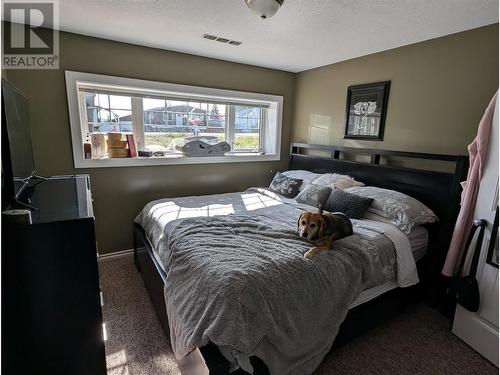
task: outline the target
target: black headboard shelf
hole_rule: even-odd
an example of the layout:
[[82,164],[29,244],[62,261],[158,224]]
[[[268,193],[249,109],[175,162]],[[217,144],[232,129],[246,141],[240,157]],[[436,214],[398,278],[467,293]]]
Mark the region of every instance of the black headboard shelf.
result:
[[[350,147],[308,144],[302,143],[292,143],[290,149],[290,169],[301,169],[319,173],[334,173],[347,174],[369,186],[374,186],[399,191],[417,199],[425,204],[434,211],[439,218],[439,223],[429,226],[430,238],[428,253],[435,252],[434,257],[427,257],[427,261],[432,269],[438,269],[444,260],[459,209],[459,204],[461,191],[460,182],[466,179],[468,164],[468,157],[461,155],[447,155]],[[382,157],[443,161],[454,163],[454,172],[444,172],[380,164]],[[369,161],[365,162],[342,159],[344,154],[351,156],[367,156]],[[323,156],[312,155],[319,150]]]

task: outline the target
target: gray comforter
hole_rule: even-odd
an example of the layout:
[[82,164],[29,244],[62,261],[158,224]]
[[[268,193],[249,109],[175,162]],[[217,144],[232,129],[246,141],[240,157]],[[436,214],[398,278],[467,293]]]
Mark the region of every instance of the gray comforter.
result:
[[[239,366],[251,371],[248,356],[256,355],[266,363],[272,374],[309,374],[317,367],[330,348],[350,305],[363,290],[395,278],[399,260],[405,258],[404,253],[396,256],[394,243],[379,230],[361,221],[354,221],[354,235],[335,242],[333,250],[308,260],[302,255],[311,246],[296,235],[296,219],[302,207],[282,201],[277,205],[267,204],[261,209],[238,211],[231,215],[196,217],[169,220],[148,231],[148,220],[161,212],[157,202],[146,208],[137,220],[146,230],[147,234],[161,233],[161,240],[154,240],[161,253],[157,255],[161,260],[167,275],[165,296],[171,331],[171,343],[177,358],[182,359],[196,348],[211,342],[221,347],[226,356],[235,360]],[[260,195],[269,197],[268,193],[260,191]]]

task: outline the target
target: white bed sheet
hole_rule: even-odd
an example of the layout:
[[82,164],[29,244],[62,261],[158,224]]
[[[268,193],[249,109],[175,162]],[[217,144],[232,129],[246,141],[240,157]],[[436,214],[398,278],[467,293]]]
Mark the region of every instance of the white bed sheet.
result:
[[[412,253],[416,263],[426,255],[428,244],[428,230],[422,226],[417,226],[412,229],[408,236]],[[362,291],[356,300],[351,304],[350,309],[351,309],[369,301],[389,291],[398,287],[396,280],[391,280],[385,283]]]

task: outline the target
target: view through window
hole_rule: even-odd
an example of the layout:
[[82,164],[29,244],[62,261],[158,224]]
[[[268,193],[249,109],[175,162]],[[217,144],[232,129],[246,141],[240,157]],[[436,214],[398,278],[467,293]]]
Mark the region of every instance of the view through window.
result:
[[182,147],[187,141],[198,138],[202,140],[223,141],[229,142],[233,151],[250,151],[257,152],[261,150],[261,124],[265,109],[258,107],[233,105],[196,101],[189,101],[149,98],[138,98],[130,96],[94,93],[85,93],[85,100],[89,133],[100,132],[133,132],[132,101],[137,100],[141,102],[138,108],[142,108],[142,127],[144,134],[144,149],[154,151],[175,149],[176,146]]
[[86,93],[85,97],[86,101],[88,128],[89,133],[96,132],[114,132],[112,131],[132,132],[132,121],[131,117],[132,113],[131,102],[131,97],[115,95],[90,93]]

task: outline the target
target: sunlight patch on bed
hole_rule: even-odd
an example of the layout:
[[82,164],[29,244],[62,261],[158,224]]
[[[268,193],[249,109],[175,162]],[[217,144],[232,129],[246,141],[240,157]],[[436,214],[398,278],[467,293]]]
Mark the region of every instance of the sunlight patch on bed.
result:
[[282,200],[280,195],[273,192],[267,189],[261,188],[257,188],[257,193],[266,197],[267,198],[271,198],[275,200],[277,200],[281,202]]
[[163,225],[168,223],[178,218],[180,213],[181,207],[180,207],[172,201],[161,203],[153,205],[150,211],[151,213],[151,217],[154,221],[159,223]]
[[268,207],[277,206],[283,203],[277,200],[270,197],[257,193],[250,193],[248,194],[242,194],[241,196],[244,204],[247,211],[252,211]]
[[211,205],[193,208],[180,207],[180,211],[178,217],[179,219],[183,218],[198,217],[204,217],[223,216],[231,214],[234,214],[234,209],[232,204],[209,204]]
[[201,217],[223,216],[236,213],[232,204],[211,204],[198,207],[183,207],[178,205],[172,201],[154,205],[151,209],[151,217],[155,223],[156,222],[163,226],[174,220],[186,218]]
[[157,216],[162,213],[165,212],[169,212],[169,211],[178,209],[180,207],[173,201],[167,201],[169,202],[165,202],[154,204],[150,209],[152,216]]

